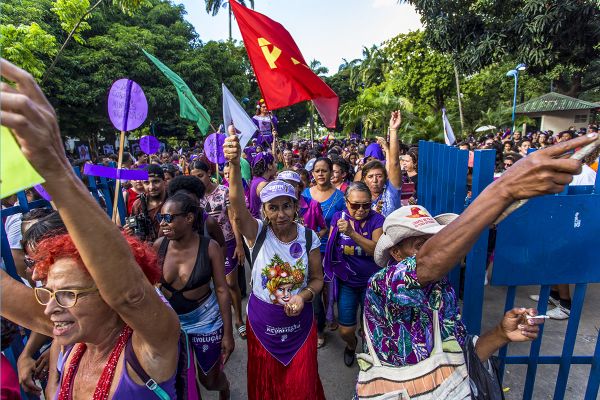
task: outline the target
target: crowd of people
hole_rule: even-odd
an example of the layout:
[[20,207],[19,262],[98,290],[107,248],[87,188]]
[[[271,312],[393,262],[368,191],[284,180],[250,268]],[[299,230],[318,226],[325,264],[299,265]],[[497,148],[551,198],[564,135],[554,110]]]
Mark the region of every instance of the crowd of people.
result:
[[[55,210],[37,210],[5,222],[21,282],[0,271],[3,349],[18,332],[14,324],[32,331],[13,377],[2,372],[2,385],[18,398],[18,382],[26,392],[60,400],[92,397],[100,399],[199,399],[200,385],[227,400],[230,396],[230,380],[223,368],[233,351],[247,352],[247,398],[252,399],[325,399],[317,360],[318,348],[326,346],[324,329],[337,330],[346,347],[338,360],[351,368],[358,360],[356,398],[411,398],[468,399],[473,395],[472,361],[488,370],[490,356],[507,343],[536,339],[542,321],[534,308],[515,308],[506,313],[496,328],[476,338],[468,334],[459,314],[458,297],[445,275],[462,261],[479,236],[514,201],[560,191],[583,174],[589,183],[598,151],[581,162],[560,156],[598,139],[597,127],[591,126],[585,133],[563,132],[553,147],[547,133],[496,135],[458,144],[461,149],[496,148],[499,161],[498,177],[460,214],[431,215],[418,201],[418,147],[403,144],[398,132],[402,118],[399,110],[390,114],[388,136],[368,140],[281,141],[276,122],[262,101],[257,106],[257,136],[243,149],[232,125],[222,148],[227,162],[219,166],[206,158],[201,145],[150,155],[124,153],[123,167],[146,169],[148,180],[124,182],[122,194],[127,211],[123,223],[114,224],[71,167],[85,162],[110,163],[115,157],[78,162],[66,158],[55,112],[29,74],[2,59],[2,76],[16,85],[2,84],[2,124],[12,129],[26,157],[45,179]],[[568,289],[561,286],[551,293],[559,311],[568,310]],[[235,349],[234,334],[245,340],[245,347]],[[248,297],[245,314],[242,299]],[[245,281],[248,268],[252,281]]]

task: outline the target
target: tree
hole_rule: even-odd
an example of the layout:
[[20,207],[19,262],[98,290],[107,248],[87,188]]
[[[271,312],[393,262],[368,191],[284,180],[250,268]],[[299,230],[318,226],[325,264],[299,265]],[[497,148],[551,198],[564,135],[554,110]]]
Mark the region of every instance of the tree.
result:
[[389,62],[389,71],[386,75],[386,82],[394,87],[394,92],[411,100],[415,106],[414,113],[423,118],[433,113],[437,114],[446,105],[448,98],[454,95],[454,77],[452,59],[446,55],[431,49],[424,40],[424,34],[421,30],[407,34],[401,34],[386,42],[381,50]]
[[476,72],[488,65],[510,59],[529,64],[529,72],[536,75],[547,73],[552,74],[555,86],[563,93],[576,97],[579,93],[600,86],[600,82],[595,82],[590,86],[584,86],[590,62],[600,58],[600,6],[597,0],[405,0],[417,9],[426,28],[427,41],[437,50],[453,56],[462,72],[468,75]]
[[[214,16],[217,15],[221,8],[227,6],[228,10],[229,18],[229,40],[232,40],[232,10],[229,1],[217,0],[206,0],[206,11]],[[249,0],[250,6],[254,10],[254,0]],[[243,0],[239,0],[242,5],[246,7],[246,2]]]

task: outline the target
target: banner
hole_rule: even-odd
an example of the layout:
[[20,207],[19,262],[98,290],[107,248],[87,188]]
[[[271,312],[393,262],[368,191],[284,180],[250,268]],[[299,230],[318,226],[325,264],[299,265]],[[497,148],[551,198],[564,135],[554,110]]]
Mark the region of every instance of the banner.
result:
[[239,142],[242,149],[246,146],[258,128],[253,121],[248,115],[241,105],[237,101],[233,95],[226,86],[222,83],[223,101],[223,119],[226,133],[229,125],[233,124],[238,132]]
[[240,29],[246,49],[264,99],[269,109],[273,110],[295,104],[302,101],[312,100],[325,126],[329,128],[335,128],[338,113],[339,99],[335,92],[317,75],[309,68],[294,40],[286,29],[279,23],[259,13],[244,7],[235,0],[231,0],[230,3]]
[[455,144],[456,140],[454,135],[453,130],[447,117],[445,108],[442,109],[442,114],[444,130],[444,137],[446,145],[451,146]]

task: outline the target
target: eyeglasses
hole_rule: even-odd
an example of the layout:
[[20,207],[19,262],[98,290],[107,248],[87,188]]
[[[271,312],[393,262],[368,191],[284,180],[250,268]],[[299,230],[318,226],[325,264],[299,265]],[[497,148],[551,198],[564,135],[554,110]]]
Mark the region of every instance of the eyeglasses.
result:
[[513,165],[513,163],[504,163],[505,168],[506,167],[509,167]]
[[47,306],[53,297],[61,308],[70,308],[75,306],[80,295],[99,291],[96,287],[81,289],[62,289],[54,291],[41,287],[36,287],[34,290],[35,297],[39,304]]
[[175,217],[185,215],[187,214],[185,213],[169,214],[165,214],[157,213],[155,217],[158,223],[162,223],[164,221],[167,223],[171,223],[174,219]]
[[371,208],[372,204],[370,203],[353,203],[347,200],[346,201],[348,205],[349,205],[352,210],[357,210],[361,208],[364,210],[368,210]]

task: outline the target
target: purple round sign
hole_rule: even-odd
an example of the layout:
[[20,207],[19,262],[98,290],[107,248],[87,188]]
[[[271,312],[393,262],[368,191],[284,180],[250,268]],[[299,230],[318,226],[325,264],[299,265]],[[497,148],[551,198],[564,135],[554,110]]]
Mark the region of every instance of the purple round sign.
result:
[[138,128],[146,119],[148,110],[148,106],[146,98],[142,89],[138,84],[131,80],[124,78],[114,82],[109,92],[108,99],[108,111],[110,119],[115,128],[120,131],[129,131]]
[[213,133],[207,137],[204,144],[204,148],[205,154],[209,161],[220,164],[225,163],[226,159],[224,155],[223,148],[226,135],[218,133]]
[[48,201],[52,201],[52,199],[51,197],[43,187],[41,184],[37,184],[39,185],[35,185],[34,188],[40,196],[44,199]]
[[302,253],[302,247],[298,242],[294,242],[290,247],[290,254],[293,258],[297,258],[301,257]]
[[140,138],[139,144],[142,151],[147,154],[153,154],[157,152],[160,148],[160,143],[156,137],[149,135]]

